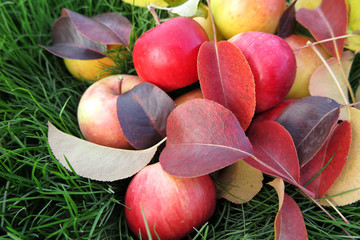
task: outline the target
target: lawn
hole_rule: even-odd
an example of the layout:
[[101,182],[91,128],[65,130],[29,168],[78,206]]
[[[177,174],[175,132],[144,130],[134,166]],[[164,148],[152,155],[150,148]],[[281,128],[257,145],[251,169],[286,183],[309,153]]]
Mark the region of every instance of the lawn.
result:
[[[66,8],[87,16],[108,12],[121,13],[134,23],[134,34],[138,36],[155,25],[152,15],[145,9],[134,7],[115,0],[94,1],[46,0],[21,0],[17,1],[1,1],[0,6],[1,23],[0,28],[0,207],[0,239],[135,239],[134,235],[128,229],[124,214],[124,194],[130,179],[108,182],[93,181],[79,176],[66,170],[53,156],[47,141],[47,122],[51,121],[58,128],[75,136],[82,137],[76,119],[77,105],[82,94],[91,83],[74,79],[68,72],[61,58],[55,56],[41,48],[38,44],[51,45],[51,25],[61,14],[61,9]],[[251,201],[241,205],[231,203],[223,199],[219,199],[214,215],[207,223],[190,235],[188,239],[274,239],[274,220],[279,207],[276,191],[265,183],[262,189]],[[356,239],[360,239],[360,202],[337,208],[351,224],[345,224],[333,208],[326,208],[337,220],[332,220],[312,202],[299,193],[291,185],[287,185],[286,191],[298,204],[303,214],[309,239],[350,239],[343,230],[347,231]],[[350,75],[350,80],[354,88],[360,83],[360,62],[357,56]],[[135,74],[131,59],[130,57],[112,71],[127,74]],[[270,181],[271,177],[265,177],[265,182]],[[160,16],[167,16],[162,11]]]

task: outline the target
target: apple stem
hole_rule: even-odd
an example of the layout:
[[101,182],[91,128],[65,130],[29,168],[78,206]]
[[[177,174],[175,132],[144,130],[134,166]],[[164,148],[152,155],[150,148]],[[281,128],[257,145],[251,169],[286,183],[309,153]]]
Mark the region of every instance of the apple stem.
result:
[[155,21],[156,26],[159,25],[160,25],[160,21],[159,17],[155,11],[155,5],[153,4],[149,4],[147,7],[149,11],[152,15]]
[[122,82],[124,78],[123,74],[122,76],[121,74],[118,78],[119,84],[118,89],[120,95],[122,91]]

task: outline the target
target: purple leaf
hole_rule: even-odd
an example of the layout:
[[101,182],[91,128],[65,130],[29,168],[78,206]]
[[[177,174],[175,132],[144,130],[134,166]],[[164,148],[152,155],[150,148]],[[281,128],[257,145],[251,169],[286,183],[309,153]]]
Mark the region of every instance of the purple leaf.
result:
[[133,88],[133,89],[120,95],[117,100],[117,108],[118,118],[124,135],[131,145],[137,149],[145,149],[154,145],[166,137],[166,125],[168,116],[175,107],[173,100],[163,91],[155,85],[148,83],[141,83]]
[[298,154],[300,165],[302,166],[308,162],[319,150],[328,137],[334,125],[336,124],[339,117],[340,109],[340,104],[330,98],[317,96],[310,96],[298,100],[284,109],[276,120],[278,122],[285,127],[292,137]]

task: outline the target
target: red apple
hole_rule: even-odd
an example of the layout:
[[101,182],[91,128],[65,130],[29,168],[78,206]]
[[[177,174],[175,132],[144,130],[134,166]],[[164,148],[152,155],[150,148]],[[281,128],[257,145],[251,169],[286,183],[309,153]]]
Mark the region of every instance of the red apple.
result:
[[282,101],[288,93],[293,85],[296,73],[296,61],[294,53],[288,44],[281,38],[273,34],[260,32],[251,31],[238,34],[228,40],[235,44],[243,53],[249,64],[253,74],[255,82],[256,104],[256,112],[262,112],[273,107]]
[[122,83],[124,90],[128,90],[132,87],[142,82],[138,76],[126,75],[111,75],[95,82],[86,89],[79,102],[77,114],[79,127],[85,139],[91,142],[101,145],[116,148],[129,149],[133,148],[126,139],[122,131],[117,115],[117,108],[116,106],[117,98],[121,93]]
[[146,82],[149,82],[168,92],[177,89],[190,85],[198,80],[197,73],[197,56],[200,45],[208,39],[206,32],[195,20],[185,17],[175,17],[164,22],[140,36],[135,43],[133,51],[133,60],[135,69],[139,77]]
[[202,226],[212,215],[215,209],[216,203],[216,192],[214,184],[210,176],[206,175],[194,178],[181,178],[170,175],[163,170],[159,162],[147,166],[137,173],[128,186],[125,197],[125,215],[129,226],[133,233],[139,237],[141,232],[141,239],[148,239],[144,219],[144,215],[153,239],[170,240],[180,239],[191,233],[194,229]]

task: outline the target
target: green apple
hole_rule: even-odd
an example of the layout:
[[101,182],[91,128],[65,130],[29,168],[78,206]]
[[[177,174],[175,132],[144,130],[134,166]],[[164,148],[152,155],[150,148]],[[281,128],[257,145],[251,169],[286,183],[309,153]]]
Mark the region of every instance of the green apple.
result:
[[211,0],[210,5],[214,18],[216,24],[225,39],[229,39],[239,33],[249,31],[255,31],[271,33],[275,33],[277,29],[281,15],[287,8],[286,0],[215,0]]
[[[295,55],[296,60],[297,70],[295,80],[286,98],[288,99],[293,98],[300,98],[310,96],[310,93],[308,88],[309,84],[310,78],[312,74],[318,66],[322,64],[322,60],[318,56],[311,47],[307,47],[303,48],[309,40],[314,42],[314,40],[308,37],[294,34],[284,39],[290,46],[293,50]],[[329,56],[328,53],[319,45],[315,46],[326,60]]]

